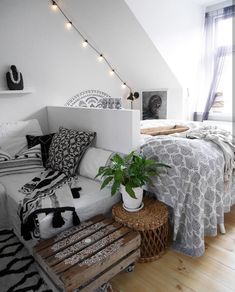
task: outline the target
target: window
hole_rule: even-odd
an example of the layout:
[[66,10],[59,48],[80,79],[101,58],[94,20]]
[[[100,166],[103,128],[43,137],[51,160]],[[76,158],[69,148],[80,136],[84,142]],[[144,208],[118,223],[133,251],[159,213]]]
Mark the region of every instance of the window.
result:
[[226,19],[220,19],[216,22],[215,47],[217,48],[224,47],[228,47],[228,55],[220,57],[225,59],[223,61],[224,63],[221,75],[218,84],[215,95],[216,95],[214,102],[210,111],[210,113],[219,113],[227,115],[231,115],[232,111],[232,60],[233,54],[231,49],[233,45],[232,42],[232,28],[233,22],[231,17]]
[[231,119],[232,113],[232,64],[233,52],[232,48],[234,48],[233,39],[233,24],[235,12],[235,5],[233,5],[225,8],[205,13],[205,38],[204,51],[202,59],[202,67],[201,76],[202,82],[201,82],[198,106],[199,114],[202,109],[202,120],[213,119],[216,115],[221,121],[223,116],[224,117]]

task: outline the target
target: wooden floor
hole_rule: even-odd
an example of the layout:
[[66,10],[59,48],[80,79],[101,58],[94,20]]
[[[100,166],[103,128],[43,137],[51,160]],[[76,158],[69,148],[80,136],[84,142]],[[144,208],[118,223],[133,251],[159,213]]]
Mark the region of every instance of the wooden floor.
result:
[[188,257],[170,250],[160,259],[154,262],[136,265],[134,272],[130,273],[123,273],[115,277],[112,282],[113,287],[115,292],[160,292],[183,291],[208,292],[235,292],[235,205],[232,210],[225,218],[226,235],[219,235],[215,237],[210,237],[206,238],[206,251],[203,257],[197,258]]

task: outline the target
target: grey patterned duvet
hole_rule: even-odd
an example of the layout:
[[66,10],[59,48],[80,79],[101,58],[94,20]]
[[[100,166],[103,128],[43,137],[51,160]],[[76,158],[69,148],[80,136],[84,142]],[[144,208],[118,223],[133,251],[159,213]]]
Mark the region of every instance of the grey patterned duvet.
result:
[[174,235],[173,248],[190,256],[200,256],[205,252],[204,238],[207,234],[213,236],[217,234],[217,224],[223,223],[224,219],[224,213],[229,212],[232,205],[235,204],[235,179],[233,175],[225,186],[224,181],[224,168],[225,162],[223,153],[216,143],[197,139],[193,140],[179,137],[160,136],[149,138],[141,147],[142,153],[149,159],[154,159],[170,165],[171,169],[161,173],[161,176],[153,179],[153,186],[147,186],[148,190],[154,193],[157,198],[172,208],[174,227]]

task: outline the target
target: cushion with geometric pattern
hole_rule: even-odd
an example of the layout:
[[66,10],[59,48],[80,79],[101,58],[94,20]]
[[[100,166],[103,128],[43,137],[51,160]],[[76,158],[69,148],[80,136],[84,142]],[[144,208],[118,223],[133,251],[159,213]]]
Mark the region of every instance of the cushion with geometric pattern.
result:
[[54,133],[50,134],[39,136],[26,135],[28,146],[28,148],[34,147],[34,146],[39,144],[41,145],[42,159],[44,167],[46,167],[46,163],[49,157],[49,148],[51,144],[52,139],[54,135]]
[[80,161],[87,148],[91,145],[96,136],[96,132],[88,132],[80,130],[76,130],[68,129],[60,127],[58,132],[54,136],[51,143],[49,150],[49,157],[48,161],[47,166],[53,169],[60,171],[64,173],[68,176],[72,176],[74,175]]

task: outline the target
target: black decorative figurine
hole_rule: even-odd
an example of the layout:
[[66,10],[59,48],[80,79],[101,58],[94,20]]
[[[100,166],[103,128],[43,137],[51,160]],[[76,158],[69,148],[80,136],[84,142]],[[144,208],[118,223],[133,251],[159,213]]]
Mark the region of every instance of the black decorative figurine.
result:
[[9,70],[6,74],[7,83],[9,90],[23,90],[24,86],[23,82],[23,78],[22,73],[20,73],[17,69],[15,65],[12,65]]

